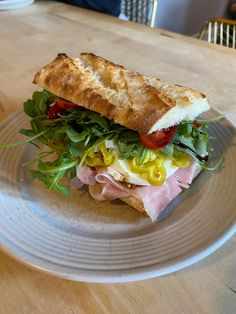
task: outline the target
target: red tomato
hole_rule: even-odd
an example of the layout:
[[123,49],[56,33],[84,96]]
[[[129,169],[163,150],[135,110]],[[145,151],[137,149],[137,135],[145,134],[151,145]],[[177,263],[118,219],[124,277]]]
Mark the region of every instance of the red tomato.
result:
[[58,113],[61,113],[65,111],[65,110],[72,109],[78,106],[68,101],[58,98],[53,105],[49,108],[48,115],[49,119],[54,119],[58,117]]
[[174,135],[176,130],[176,126],[166,129],[162,129],[161,131],[157,131],[148,135],[144,135],[140,134],[140,140],[143,145],[148,148],[152,150],[158,150],[164,147],[170,143]]
[[201,123],[197,121],[193,121],[193,125],[197,128],[201,127]]
[[78,106],[71,102],[58,98],[56,101],[56,102],[58,105],[60,107],[65,110],[72,109],[78,107]]
[[63,111],[65,110],[63,109],[56,103],[54,103],[54,105],[49,108],[48,114],[48,118],[51,119],[56,119],[58,117],[58,113],[62,112]]

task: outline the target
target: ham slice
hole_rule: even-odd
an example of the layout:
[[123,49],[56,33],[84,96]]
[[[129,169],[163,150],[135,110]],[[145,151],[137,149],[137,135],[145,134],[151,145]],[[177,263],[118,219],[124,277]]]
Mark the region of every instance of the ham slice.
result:
[[194,161],[186,168],[182,168],[178,169],[175,173],[166,180],[162,186],[154,186],[136,187],[133,192],[135,194],[131,195],[142,201],[145,209],[149,215],[153,222],[156,220],[163,209],[181,192],[182,192],[182,188],[189,188],[189,186],[193,181],[196,168],[196,164]]
[[77,166],[76,168],[76,172],[78,179],[84,183],[84,184],[93,185],[97,183],[97,182],[95,178],[96,173],[96,169],[94,167],[94,170],[91,168],[87,166],[83,166],[81,167]]
[[185,168],[181,168],[176,171],[173,175],[178,181],[182,187],[187,188],[188,188],[191,183],[192,183],[194,176],[194,175],[196,168],[196,164],[193,160],[189,166],[190,167]]
[[89,186],[89,191],[92,197],[100,201],[109,200],[113,200],[117,198],[126,197],[130,195],[130,193],[129,189],[125,187],[125,185],[120,182],[115,180],[112,176],[107,173],[107,168],[100,168],[95,176],[95,181],[96,179],[97,184],[92,186]]
[[156,220],[163,209],[183,190],[179,187],[179,183],[173,175],[167,179],[161,186],[153,186],[137,187],[133,190],[131,195],[138,199],[142,201],[143,206],[153,222]]
[[78,177],[74,177],[74,178],[70,180],[70,187],[73,189],[77,190],[81,188],[84,184],[81,180],[78,179]]
[[95,199],[101,201],[109,200],[110,201],[118,198],[125,197],[129,196],[130,194],[129,192],[118,188],[110,183],[111,182],[107,182],[105,183],[98,183],[95,185],[93,185],[89,186],[89,191],[91,196]]
[[196,163],[192,162],[187,168],[178,169],[173,175],[166,179],[163,185],[159,186],[137,186],[133,188],[128,188],[127,185],[122,182],[115,180],[111,175],[107,173],[106,168],[101,168],[97,171],[92,170],[88,167],[77,167],[77,175],[81,181],[89,185],[89,191],[92,197],[100,201],[109,200],[113,200],[117,198],[132,196],[141,201],[146,211],[152,220],[155,221],[161,212],[182,190],[182,188],[188,188],[192,182],[194,175]]

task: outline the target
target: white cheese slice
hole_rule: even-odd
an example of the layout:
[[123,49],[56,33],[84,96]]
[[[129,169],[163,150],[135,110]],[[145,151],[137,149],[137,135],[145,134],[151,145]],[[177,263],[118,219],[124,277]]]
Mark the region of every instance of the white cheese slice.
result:
[[[141,175],[132,172],[127,161],[116,158],[112,165],[111,164],[108,168],[108,173],[113,176],[116,180],[122,181],[137,185],[144,185],[146,186],[151,185],[148,181],[141,177]],[[166,159],[168,160],[164,160],[164,165],[166,172],[166,178],[170,177],[173,173],[177,171],[179,168],[173,165],[171,160]],[[105,144],[107,148],[117,148],[112,140],[107,140],[106,139]]]

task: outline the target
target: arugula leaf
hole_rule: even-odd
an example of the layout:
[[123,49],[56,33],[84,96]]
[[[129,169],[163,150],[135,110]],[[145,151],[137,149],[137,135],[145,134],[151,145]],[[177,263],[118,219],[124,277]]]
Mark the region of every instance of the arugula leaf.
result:
[[177,132],[175,136],[174,135],[173,143],[175,143],[179,141],[180,142],[192,149],[194,150],[195,148],[194,146],[195,138],[193,137],[181,135],[180,136]]
[[34,131],[31,129],[27,129],[21,128],[19,131],[19,133],[25,135],[29,137],[34,137],[32,136],[36,135]]
[[96,123],[100,125],[103,129],[108,130],[109,130],[108,124],[107,120],[98,114],[93,112],[94,113],[91,113],[89,117],[90,117],[90,120],[94,123]]
[[196,124],[191,121],[181,123],[178,127],[174,137],[172,141],[176,148],[177,149],[186,153],[190,155],[193,159],[199,163],[202,163],[202,160],[207,159],[209,149],[208,146],[209,136],[206,130],[208,126],[207,124],[201,124],[199,119],[199,124]]
[[60,182],[61,180],[67,176],[68,171],[74,168],[78,161],[73,158],[63,155],[63,154],[54,160],[52,161],[44,161],[44,158],[49,156],[53,152],[42,152],[35,161],[37,162],[37,168],[30,171],[34,179],[37,179],[43,182],[49,190],[53,188],[58,190],[64,194],[68,196],[69,188]]
[[54,188],[64,195],[67,196],[69,195],[69,187],[64,185],[60,181],[64,176],[65,173],[64,172],[60,172],[52,175],[47,174],[43,174],[41,171],[37,170],[31,170],[31,174],[33,178],[38,180],[44,183],[46,187],[50,190]]
[[26,114],[27,115],[32,118],[37,117],[38,115],[38,113],[35,107],[35,103],[32,99],[28,99],[28,100],[24,102],[23,107],[24,105],[24,111]]
[[192,123],[183,123],[183,124],[181,123],[178,127],[178,133],[181,135],[190,135],[192,133],[192,129],[193,129]]
[[78,143],[72,142],[70,144],[69,152],[72,156],[82,158],[85,153],[87,148],[86,148],[82,142],[76,142]]
[[65,139],[67,128],[65,127],[59,127],[55,129],[54,134],[55,139],[60,140],[63,142],[64,137]]
[[29,143],[31,143],[33,140],[38,139],[47,132],[45,131],[47,130],[45,130],[41,132],[37,134],[36,134],[33,136],[28,138],[28,139],[20,141],[15,143],[5,144],[0,144],[0,148],[11,148],[21,145]]
[[50,104],[51,104],[55,101],[56,97],[55,95],[48,91],[44,90],[42,91],[46,93],[47,93],[47,98],[48,96],[47,103]]
[[173,157],[174,151],[174,145],[172,142],[170,143],[166,146],[164,148],[163,147],[161,151],[169,157]]
[[206,157],[204,156],[208,155],[207,145],[205,144],[207,144],[206,141],[201,140],[197,139],[196,138],[194,145],[195,150],[198,154],[199,155],[202,157]]
[[28,99],[28,100],[24,102],[24,111],[29,117],[34,118],[47,113],[48,108],[49,104],[50,104],[55,100],[55,96],[48,92],[44,90],[45,91],[37,91],[33,93],[32,99]]
[[195,121],[200,123],[201,124],[206,124],[213,123],[219,121],[225,117],[226,116],[222,114],[220,115],[219,115],[215,117],[208,119],[203,119],[195,120]]
[[86,137],[88,135],[88,131],[84,131],[81,133],[76,132],[76,131],[69,127],[66,131],[67,136],[68,136],[71,141],[76,143],[79,142],[83,141]]
[[38,112],[44,114],[47,112],[48,107],[47,103],[48,99],[48,93],[45,91],[36,91],[33,93],[33,97],[32,97]]
[[38,166],[38,170],[43,173],[56,173],[67,170],[75,166],[78,162],[78,161],[74,159],[64,158],[63,159],[59,158],[61,159],[51,162],[45,162],[39,161]]

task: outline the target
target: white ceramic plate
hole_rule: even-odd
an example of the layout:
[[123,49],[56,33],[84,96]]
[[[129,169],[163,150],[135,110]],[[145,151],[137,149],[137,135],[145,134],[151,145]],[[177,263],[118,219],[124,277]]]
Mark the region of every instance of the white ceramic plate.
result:
[[[15,258],[40,270],[68,279],[91,282],[121,282],[132,281],[155,277],[173,272],[195,263],[211,253],[219,247],[235,233],[235,217],[236,195],[235,191],[236,171],[235,163],[236,157],[236,130],[227,120],[213,124],[209,131],[218,139],[213,142],[216,157],[224,153],[225,159],[224,167],[215,172],[203,171],[194,182],[189,190],[185,191],[173,201],[162,214],[161,221],[154,223],[134,210],[120,202],[108,203],[93,201],[85,190],[74,191],[70,197],[64,197],[56,193],[49,192],[39,183],[31,181],[27,169],[21,165],[36,153],[32,145],[22,146],[12,149],[1,150],[0,167],[0,247]],[[23,137],[17,134],[20,127],[26,127],[28,119],[21,113],[16,113],[0,125],[0,142],[15,142]],[[209,113],[204,117],[210,117],[213,113]]]
[[1,0],[0,3],[0,10],[11,10],[21,8],[29,5],[33,3],[35,1],[33,0]]

